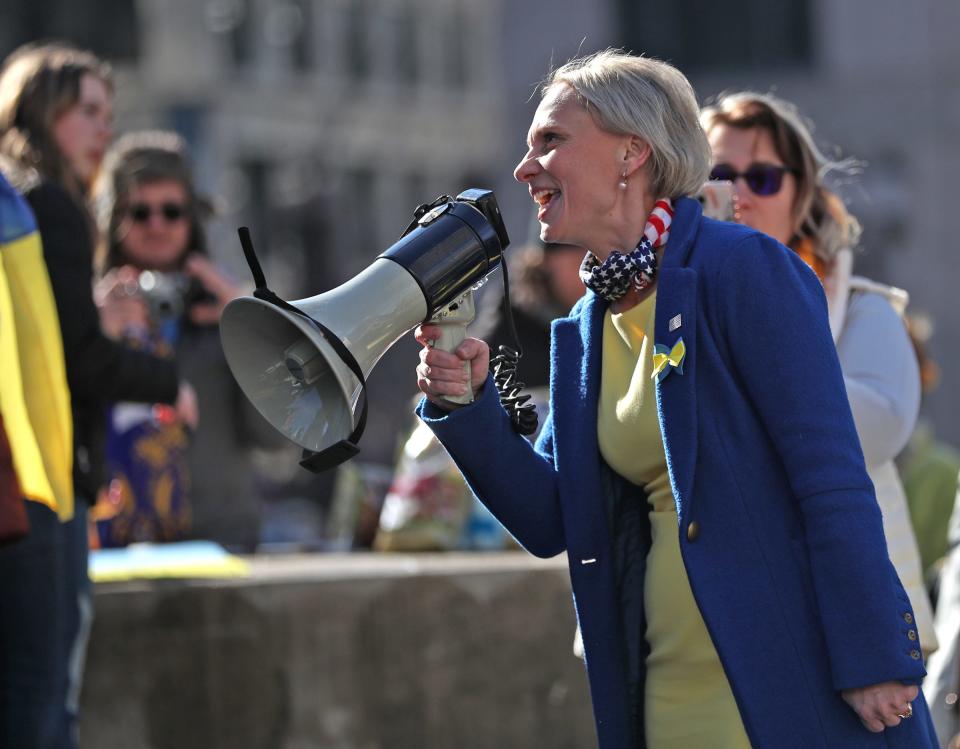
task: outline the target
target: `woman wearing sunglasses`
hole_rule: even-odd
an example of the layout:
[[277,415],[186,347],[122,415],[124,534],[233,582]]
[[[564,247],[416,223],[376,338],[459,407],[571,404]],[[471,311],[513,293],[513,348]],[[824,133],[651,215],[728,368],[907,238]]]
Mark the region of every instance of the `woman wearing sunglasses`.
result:
[[162,409],[124,403],[113,406],[108,446],[110,481],[95,510],[101,544],[112,547],[138,541],[171,541],[189,537],[211,539],[234,551],[253,552],[258,542],[262,515],[248,448],[276,444],[278,437],[242,397],[222,355],[217,324],[223,307],[242,291],[209,260],[203,222],[210,209],[206,201],[197,194],[184,143],[178,134],[167,131],[141,131],[122,136],[107,154],[103,171],[94,191],[102,232],[100,263],[104,275],[98,286],[99,297],[112,297],[114,313],[105,324],[115,336],[153,350],[175,352],[181,371],[196,389],[200,420],[194,431]]
[[923,585],[919,552],[909,515],[905,495],[893,460],[906,444],[916,423],[920,402],[919,367],[902,317],[907,301],[906,292],[851,275],[852,254],[861,230],[838,196],[825,185],[823,177],[830,169],[845,169],[847,164],[829,162],[815,145],[810,131],[793,105],[774,96],[745,92],[724,95],[701,114],[715,158],[711,178],[734,182],[740,221],[791,247],[815,272],[825,287],[832,335],[837,347],[844,380],[868,470],[881,509],[889,553],[914,608],[916,628],[925,655],[937,648],[930,603]]
[[[710,153],[692,88],[679,71],[656,60],[609,51],[564,64],[550,75],[527,136],[527,151],[514,172],[537,204],[542,239],[586,248],[581,277],[589,290],[568,315],[552,323],[551,413],[534,447],[514,433],[487,371],[489,350],[485,342],[468,337],[452,355],[429,346],[440,331],[428,325],[416,332],[423,347],[417,381],[426,398],[418,411],[456,460],[472,489],[523,545],[537,556],[567,555],[601,748],[834,749],[936,746],[928,711],[917,686],[924,672],[911,607],[887,555],[880,515],[864,465],[822,299],[821,287],[799,258],[759,231],[704,218],[694,195],[709,174]],[[458,407],[444,399],[473,390],[474,402]],[[469,382],[461,361],[472,361]]]

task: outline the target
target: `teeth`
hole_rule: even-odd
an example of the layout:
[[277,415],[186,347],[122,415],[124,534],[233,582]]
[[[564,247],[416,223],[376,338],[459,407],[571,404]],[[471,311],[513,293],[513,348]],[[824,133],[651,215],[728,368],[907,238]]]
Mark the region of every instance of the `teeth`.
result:
[[539,190],[533,194],[533,199],[542,207],[546,205],[556,195],[558,191],[554,190]]

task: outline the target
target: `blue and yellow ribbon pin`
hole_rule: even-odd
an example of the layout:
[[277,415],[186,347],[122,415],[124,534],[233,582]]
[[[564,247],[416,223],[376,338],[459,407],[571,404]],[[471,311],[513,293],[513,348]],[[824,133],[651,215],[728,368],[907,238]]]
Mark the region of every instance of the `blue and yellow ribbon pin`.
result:
[[676,370],[679,374],[683,375],[683,362],[686,352],[685,345],[681,337],[672,348],[662,344],[656,344],[654,348],[653,363],[654,367],[651,378],[661,382],[671,371]]

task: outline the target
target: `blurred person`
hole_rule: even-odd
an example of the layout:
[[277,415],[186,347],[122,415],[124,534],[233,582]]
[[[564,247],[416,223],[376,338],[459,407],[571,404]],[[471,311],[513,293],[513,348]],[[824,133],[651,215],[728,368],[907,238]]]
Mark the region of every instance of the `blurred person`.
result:
[[185,537],[211,539],[234,551],[253,552],[259,542],[262,512],[250,455],[251,448],[277,446],[282,440],[241,393],[221,351],[218,324],[223,306],[243,292],[209,259],[202,221],[210,211],[209,202],[197,193],[183,138],[170,131],[141,131],[123,135],[109,151],[94,193],[102,230],[101,265],[105,275],[98,285],[98,297],[113,297],[131,306],[108,322],[113,334],[146,348],[174,352],[181,372],[196,390],[200,421],[195,432],[157,407],[122,403],[113,406],[109,446],[111,481],[99,528],[104,545],[120,545],[139,540],[174,540]]
[[[7,57],[0,69],[0,153],[5,171],[26,197],[35,217],[57,310],[72,411],[73,430],[72,483],[73,516],[50,534],[49,550],[59,556],[52,583],[63,588],[63,607],[35,611],[44,603],[27,598],[26,608],[19,615],[22,628],[41,618],[58,629],[61,643],[47,643],[42,658],[44,665],[57,669],[57,694],[49,696],[58,702],[59,720],[42,725],[44,735],[22,736],[17,746],[73,746],[76,742],[76,715],[86,642],[93,613],[87,567],[86,511],[103,481],[103,445],[106,403],[122,399],[174,403],[185,420],[195,421],[194,403],[190,386],[180,383],[174,361],[122,346],[103,335],[92,293],[94,226],[86,205],[88,193],[112,134],[112,85],[110,68],[93,54],[60,43],[26,44]],[[34,664],[21,655],[4,663],[6,684],[32,683]],[[22,730],[14,718],[11,730]],[[31,518],[31,536],[38,529]]]
[[714,105],[705,108],[701,118],[715,157],[711,178],[733,181],[739,221],[772,237],[796,252],[814,271],[824,285],[832,334],[866,464],[881,510],[889,555],[912,602],[921,649],[926,655],[937,648],[930,603],[923,582],[922,567],[901,481],[893,461],[908,441],[918,418],[920,402],[919,366],[902,316],[908,300],[907,292],[852,275],[852,251],[860,236],[860,225],[824,181],[825,174],[844,165],[827,160],[815,144],[809,128],[791,103],[770,95],[742,92],[722,95]]
[[[579,276],[579,268],[585,253],[583,249],[573,245],[543,242],[538,240],[512,251],[510,259],[510,301],[516,331],[523,353],[520,366],[521,379],[532,388],[547,388],[549,384],[550,327],[553,320],[566,315],[583,294],[584,288]],[[478,307],[477,317],[471,328],[471,335],[488,340],[495,353],[501,345],[516,347],[504,314],[502,288],[493,285]]]
[[[949,520],[958,490],[958,477],[960,473],[960,453],[950,445],[937,438],[929,421],[921,420],[916,427],[906,448],[898,460],[912,523],[917,539],[927,589],[935,592],[941,564],[948,549],[948,532]],[[908,315],[906,319],[908,331],[919,363],[922,395],[926,397],[939,386],[940,371],[936,362],[929,353],[928,342],[932,332],[932,324],[928,318],[918,315]],[[935,597],[931,594],[935,606]]]
[[[418,419],[403,442],[389,489],[383,503],[373,547],[381,551],[438,551],[458,549],[488,550],[503,549],[511,543],[506,533],[485,507],[474,499],[452,460],[424,423]],[[522,353],[516,368],[516,381],[538,411],[540,425],[548,412],[550,345],[550,326],[553,320],[566,315],[584,292],[578,273],[585,250],[572,245],[543,243],[538,239],[512,251],[509,272],[511,309],[517,340],[511,331],[504,312],[502,285],[491,285],[478,302],[476,318],[468,330],[471,335],[489,340],[496,352],[502,345],[515,349],[519,343]]]
[[0,421],[3,433],[0,448],[0,745],[22,747],[57,746],[64,720],[65,642],[61,631],[65,617],[62,521],[72,516],[71,454],[72,450],[70,406],[57,314],[34,217],[26,202],[0,171],[0,402]]
[[928,673],[923,682],[923,692],[928,702],[936,731],[942,748],[960,743],[960,638],[960,491],[955,497],[947,535],[947,553],[943,559],[939,579],[935,624],[940,646],[929,658]]
[[[423,347],[417,373],[424,399],[418,411],[453,455],[473,490],[526,549],[543,558],[567,551],[601,749],[627,747],[932,747],[934,742],[927,709],[917,685],[924,673],[908,598],[886,553],[881,517],[864,464],[829,328],[821,284],[797,256],[757,230],[704,218],[694,195],[710,172],[710,153],[691,86],[678,70],[660,61],[608,51],[566,63],[549,76],[527,138],[528,150],[514,172],[538,205],[542,239],[588,248],[581,275],[590,290],[569,316],[553,322],[550,415],[535,447],[514,432],[487,374],[487,344],[468,337],[453,355],[428,346],[440,330],[427,324],[415,332]],[[443,397],[475,390],[475,402],[455,408]],[[463,361],[471,361],[473,377],[467,383]]]

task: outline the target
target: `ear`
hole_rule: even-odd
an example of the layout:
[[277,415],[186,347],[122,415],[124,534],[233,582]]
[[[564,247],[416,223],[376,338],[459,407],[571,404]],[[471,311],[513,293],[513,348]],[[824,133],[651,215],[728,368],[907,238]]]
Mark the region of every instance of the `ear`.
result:
[[643,168],[649,160],[652,153],[652,149],[647,141],[635,135],[630,135],[625,137],[623,157],[623,168],[628,177],[633,176],[635,172]]

